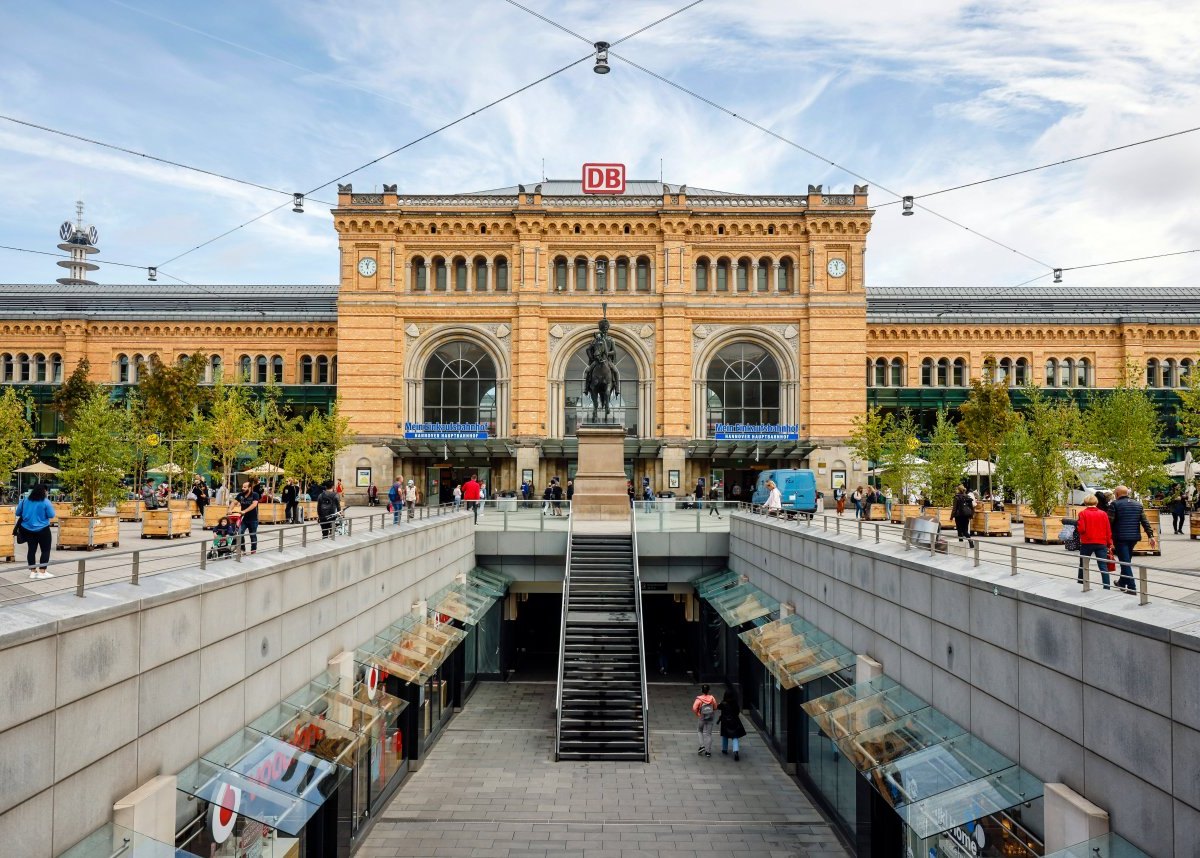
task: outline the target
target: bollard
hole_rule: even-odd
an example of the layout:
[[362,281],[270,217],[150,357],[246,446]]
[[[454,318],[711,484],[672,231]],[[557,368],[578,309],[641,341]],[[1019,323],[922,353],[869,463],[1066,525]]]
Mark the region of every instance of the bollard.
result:
[[858,539],[862,540],[863,536],[863,523],[861,519],[857,519]]
[[281,528],[277,535],[279,536],[278,543],[278,549],[281,554],[284,550],[285,530]]
[[374,522],[375,518],[373,515],[369,517],[369,532],[373,532],[374,528]]
[[1011,576],[1017,576],[1017,547],[1014,545],[1010,547],[1010,564]]
[[1082,592],[1089,592],[1091,588],[1090,581],[1090,557],[1085,557],[1080,560],[1082,567]]
[[974,567],[979,567],[980,563],[980,545],[978,541],[974,542],[973,555],[973,563]]
[[1148,592],[1148,577],[1147,566],[1139,566],[1138,576],[1139,574],[1139,605],[1146,605],[1149,603]]
[[139,585],[140,561],[140,550],[134,550],[132,557],[132,566],[131,583],[135,585]]
[[874,524],[875,536],[875,542],[878,543],[880,542],[880,528],[879,524]]
[[308,523],[301,523],[301,544],[302,548],[307,546],[307,533]]
[[841,529],[840,527],[841,519],[840,517],[835,520],[835,534],[840,536]]
[[85,586],[85,560],[81,557],[77,562],[77,578],[76,593],[77,597],[83,598]]
[[353,519],[346,518],[347,530],[347,536],[351,536],[353,531]]
[[206,569],[207,563],[207,548],[205,542],[201,541],[199,544],[200,550],[200,569],[202,570]]
[[503,529],[506,533],[509,529],[509,512],[506,508],[502,513],[503,517]]

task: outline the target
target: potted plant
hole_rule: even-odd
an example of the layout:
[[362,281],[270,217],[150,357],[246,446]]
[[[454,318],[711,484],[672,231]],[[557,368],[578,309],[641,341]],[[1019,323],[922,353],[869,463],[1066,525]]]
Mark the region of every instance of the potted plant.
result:
[[[227,498],[231,498],[238,490],[233,486],[234,468],[238,459],[251,454],[254,449],[254,440],[260,436],[260,428],[253,412],[249,394],[245,387],[227,384],[219,378],[213,388],[210,412],[207,418],[199,422],[203,444],[211,449],[221,468],[222,483],[227,493]],[[225,506],[213,503],[205,509],[204,528],[211,528],[225,512]]]
[[[883,466],[882,457],[888,434],[894,429],[895,421],[893,415],[884,412],[876,406],[869,406],[864,413],[855,417],[852,423],[852,430],[847,440],[847,445],[856,458],[866,462],[868,470],[868,482],[878,484],[878,478],[872,480],[871,471],[880,472]],[[867,508],[866,513],[868,520],[872,518],[873,509]],[[876,515],[877,520],[886,517],[882,515]]]
[[907,503],[908,495],[919,493],[922,474],[926,461],[916,455],[920,445],[916,423],[907,409],[893,419],[891,428],[886,432],[880,452],[881,481],[886,489],[891,492],[893,499],[890,520],[901,524],[906,518],[920,516],[920,504]]
[[[1032,511],[1020,491],[1015,474],[1015,468],[1019,462],[1019,457],[1022,451],[1016,448],[1010,449],[1008,445],[1017,437],[1007,431],[997,451],[998,460],[994,472],[995,482],[1006,496],[1011,493],[1013,501],[1004,505],[1011,523],[1020,523],[1025,515],[1032,515]],[[1021,421],[1021,415],[1017,414],[1017,422]]]
[[1072,471],[1067,460],[1065,449],[1068,439],[1073,436],[1079,415],[1072,401],[1053,401],[1039,388],[1031,383],[1025,390],[1028,402],[1025,418],[1010,428],[1003,443],[1006,454],[1012,459],[1010,466],[1014,486],[1028,501],[1032,514],[1022,517],[1025,542],[1059,543],[1063,524],[1061,518],[1051,517],[1055,508],[1064,497],[1072,479]]
[[128,437],[127,413],[113,405],[104,391],[95,393],[78,407],[69,426],[70,443],[62,458],[63,471],[60,478],[74,497],[72,514],[62,518],[59,528],[59,548],[90,548],[119,545],[119,528],[117,515],[102,514],[101,510],[117,501],[124,493],[123,479],[132,456],[129,445],[124,439]]
[[958,432],[945,409],[939,409],[933,431],[926,449],[926,460],[925,473],[929,488],[928,495],[931,505],[925,512],[936,514],[940,528],[954,528],[954,523],[951,514],[954,494],[957,486],[961,483],[967,460]]
[[[32,428],[27,416],[31,405],[28,392],[7,385],[0,394],[0,486],[8,486],[16,468],[21,465],[34,449]],[[15,560],[15,548],[13,532],[15,521],[15,506],[5,505],[0,507],[0,558]]]

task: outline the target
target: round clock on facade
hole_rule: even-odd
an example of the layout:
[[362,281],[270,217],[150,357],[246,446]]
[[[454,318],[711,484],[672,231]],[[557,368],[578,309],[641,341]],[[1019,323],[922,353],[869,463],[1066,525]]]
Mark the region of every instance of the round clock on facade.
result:
[[377,268],[377,263],[372,257],[364,257],[359,262],[357,267],[360,274],[367,277],[373,276],[376,272]]
[[841,258],[835,258],[828,261],[827,270],[832,277],[839,278],[843,276],[847,272],[846,263]]

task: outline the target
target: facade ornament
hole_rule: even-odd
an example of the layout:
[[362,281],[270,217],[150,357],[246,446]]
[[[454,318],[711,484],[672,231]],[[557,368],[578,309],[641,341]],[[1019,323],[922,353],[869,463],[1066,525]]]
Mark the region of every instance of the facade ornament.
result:
[[420,329],[415,323],[411,323],[406,327],[405,331],[408,336],[414,338],[418,337],[420,334]]
[[563,328],[560,324],[556,324],[550,328],[549,332],[550,336],[556,339],[560,339],[566,334]]
[[704,325],[699,325],[694,330],[694,335],[698,338],[703,339],[708,337],[710,333],[709,328]]
[[798,328],[793,325],[789,325],[784,329],[783,335],[785,339],[794,339],[798,334]]
[[643,339],[648,339],[654,336],[654,327],[649,324],[644,324],[639,330],[639,337]]
[[352,183],[348,183],[344,184],[339,183],[337,186],[339,194],[351,194],[353,189],[352,188]]
[[511,332],[511,330],[507,324],[501,324],[496,328],[495,333],[496,337],[502,339],[508,337]]
[[397,184],[382,184],[383,193],[397,193]]

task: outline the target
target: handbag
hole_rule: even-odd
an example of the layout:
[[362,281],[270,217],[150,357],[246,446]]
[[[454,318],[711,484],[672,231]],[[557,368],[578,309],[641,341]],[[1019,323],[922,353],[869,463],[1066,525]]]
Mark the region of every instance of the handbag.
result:
[[17,544],[24,544],[26,541],[24,528],[21,526],[19,518],[13,526],[13,535]]
[[1074,524],[1065,524],[1061,532],[1060,537],[1064,545],[1065,550],[1079,552],[1081,545],[1077,526]]

